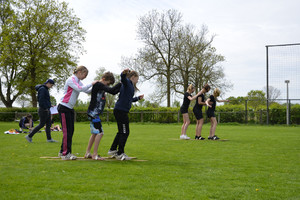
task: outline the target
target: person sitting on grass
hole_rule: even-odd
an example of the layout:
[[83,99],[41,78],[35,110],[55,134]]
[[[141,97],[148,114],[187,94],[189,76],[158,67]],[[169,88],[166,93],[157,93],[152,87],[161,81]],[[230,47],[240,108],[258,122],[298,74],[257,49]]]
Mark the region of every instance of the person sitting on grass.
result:
[[[99,117],[103,112],[105,105],[106,101],[106,97],[105,92],[107,92],[114,95],[118,93],[120,91],[121,83],[116,84],[114,87],[108,87],[108,85],[114,84],[115,80],[113,73],[109,72],[105,72],[107,73],[104,73],[100,81],[95,84],[92,88],[92,92],[90,104],[87,112],[90,123],[91,134],[86,151],[85,156],[84,156],[86,159],[91,158],[95,160],[105,160],[99,155],[98,154],[98,147],[102,138],[104,133],[102,127],[101,121]],[[90,152],[93,144],[94,144],[94,150],[92,156]]]
[[31,131],[34,125],[33,118],[31,114],[27,114],[27,115],[21,118],[20,123],[19,121],[20,132],[23,132],[23,129],[29,129],[29,131]]

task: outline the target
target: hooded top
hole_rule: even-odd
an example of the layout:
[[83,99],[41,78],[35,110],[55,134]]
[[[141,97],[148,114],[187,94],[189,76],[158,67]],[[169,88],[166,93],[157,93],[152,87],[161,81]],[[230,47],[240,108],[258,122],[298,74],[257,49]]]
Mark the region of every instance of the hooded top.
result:
[[44,85],[39,85],[35,86],[35,88],[38,93],[38,97],[39,107],[43,109],[49,109],[51,106],[50,96],[49,92],[49,88],[46,85],[42,84]]

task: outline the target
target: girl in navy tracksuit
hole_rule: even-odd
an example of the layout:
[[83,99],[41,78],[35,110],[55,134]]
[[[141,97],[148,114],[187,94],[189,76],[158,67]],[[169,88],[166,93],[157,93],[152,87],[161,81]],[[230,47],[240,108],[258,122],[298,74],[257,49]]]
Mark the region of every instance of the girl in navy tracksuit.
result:
[[115,105],[114,111],[114,115],[117,122],[118,128],[118,132],[108,153],[108,155],[114,156],[119,160],[127,160],[131,159],[124,153],[125,144],[129,135],[129,121],[128,114],[131,107],[132,103],[137,101],[143,99],[144,95],[141,95],[137,97],[133,97],[136,90],[138,90],[136,86],[139,78],[138,73],[134,71],[130,71],[129,69],[125,69],[121,74],[121,81],[122,85],[120,89],[119,99],[117,101]]

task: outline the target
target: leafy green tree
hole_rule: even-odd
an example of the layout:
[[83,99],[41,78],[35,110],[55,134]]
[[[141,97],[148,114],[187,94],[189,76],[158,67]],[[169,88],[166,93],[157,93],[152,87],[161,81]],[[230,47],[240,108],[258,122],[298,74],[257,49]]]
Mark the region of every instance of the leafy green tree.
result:
[[230,96],[232,97],[226,98],[230,101],[228,102],[224,102],[225,105],[229,104],[230,105],[238,105],[245,104],[245,102],[247,99],[247,97],[243,97],[239,96],[235,98],[236,97]]
[[261,90],[250,90],[252,91],[248,92],[247,97],[249,106],[253,107],[256,110],[260,105],[264,105],[266,104],[266,100],[265,93]]
[[[1,79],[1,85],[0,95],[1,99],[7,107],[11,107],[14,100],[22,94],[29,94],[31,97],[32,106],[36,108],[37,104],[35,85],[45,82],[50,77],[56,80],[56,86],[61,86],[72,70],[76,65],[78,59],[78,55],[84,52],[82,44],[85,40],[85,31],[80,25],[80,19],[76,17],[72,9],[69,9],[67,3],[56,0],[13,0],[4,2],[5,9],[1,9],[1,29],[0,36],[1,42],[0,46],[1,56],[0,54],[1,77],[5,77],[6,81]],[[6,87],[6,92],[1,88]]]

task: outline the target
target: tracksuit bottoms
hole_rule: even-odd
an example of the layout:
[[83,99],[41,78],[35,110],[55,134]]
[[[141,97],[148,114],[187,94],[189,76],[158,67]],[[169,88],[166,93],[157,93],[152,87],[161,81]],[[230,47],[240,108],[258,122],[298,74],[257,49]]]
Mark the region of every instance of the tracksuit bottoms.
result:
[[63,135],[62,143],[60,153],[62,153],[64,156],[72,152],[72,148],[71,150],[72,144],[72,139],[74,131],[74,110],[60,104],[58,106],[58,110],[61,122]]
[[123,110],[114,109],[114,115],[117,122],[118,130],[118,132],[116,136],[110,149],[111,150],[117,150],[118,147],[118,151],[117,154],[120,155],[125,152],[124,151],[124,150],[127,139],[129,135],[129,121],[128,112],[122,111]]
[[31,138],[41,129],[46,125],[45,131],[46,131],[47,140],[51,140],[51,129],[50,131],[51,123],[51,117],[50,110],[48,109],[44,109],[40,107],[38,111],[40,122],[38,126],[36,126],[28,136]]

